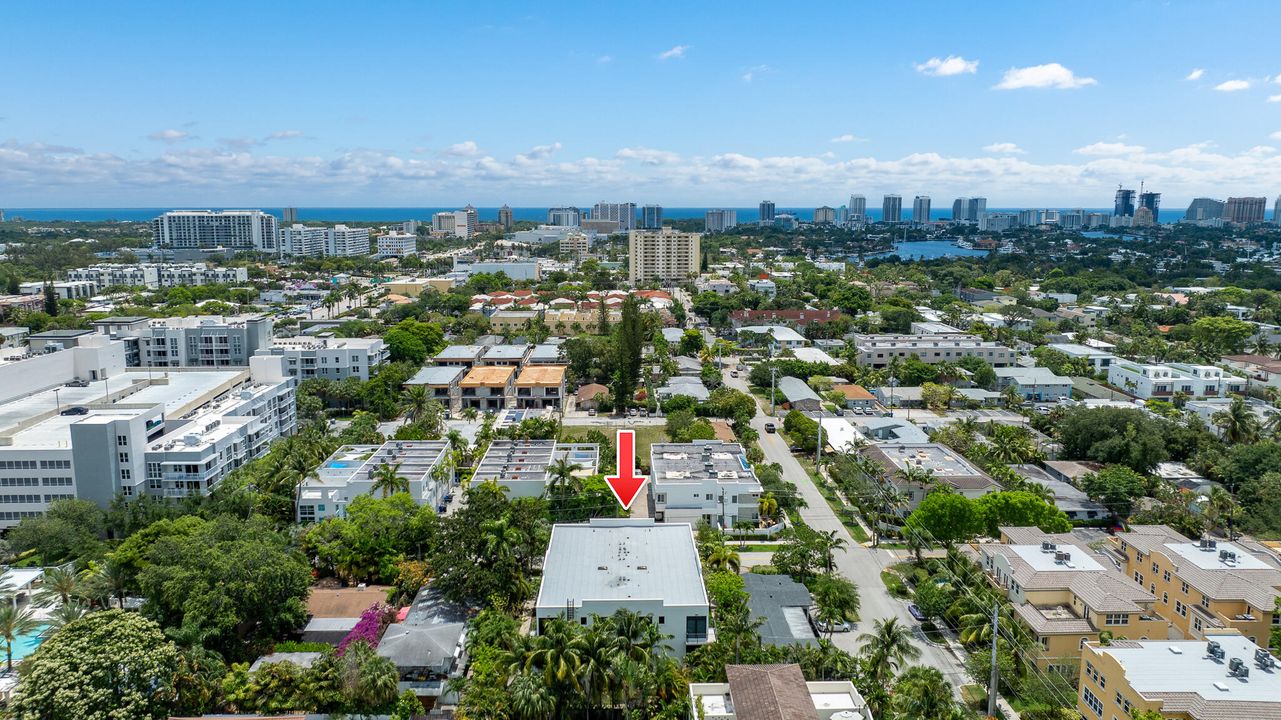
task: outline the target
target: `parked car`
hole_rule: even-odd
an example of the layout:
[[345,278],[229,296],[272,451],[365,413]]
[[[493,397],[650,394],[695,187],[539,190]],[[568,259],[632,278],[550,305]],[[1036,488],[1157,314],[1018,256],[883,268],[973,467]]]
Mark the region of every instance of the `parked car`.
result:
[[81,406],[74,406],[61,411],[60,415],[67,416],[84,415],[88,414],[88,408]]
[[767,422],[764,426],[766,433],[777,433],[777,428],[775,424],[771,422]]
[[910,615],[917,621],[924,621],[927,619],[925,615],[915,603],[909,603],[907,608]]
[[834,411],[836,416],[841,417],[845,416],[845,410],[841,408],[838,408]]
[[597,415],[597,410],[594,408],[588,410],[588,416],[593,417]]
[[64,384],[64,387],[80,388],[89,387],[90,383],[86,380],[74,380]]
[[792,452],[796,453],[801,452],[801,448],[799,445],[793,444],[789,446],[789,450]]
[[730,377],[735,378],[739,377],[739,372],[736,370],[732,371],[731,370]]
[[845,621],[840,621],[836,623],[830,623],[820,619],[811,614],[810,618],[815,631],[819,633],[836,633],[849,632],[851,628],[849,623]]

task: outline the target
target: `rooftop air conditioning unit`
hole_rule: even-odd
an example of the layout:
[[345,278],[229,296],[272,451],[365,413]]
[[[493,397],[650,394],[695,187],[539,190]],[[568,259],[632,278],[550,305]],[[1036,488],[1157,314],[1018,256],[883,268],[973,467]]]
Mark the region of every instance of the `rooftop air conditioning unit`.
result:
[[1204,538],[1199,541],[1199,546],[1202,551],[1211,552],[1215,550],[1217,545],[1217,541],[1208,538]]
[[1242,678],[1247,678],[1249,674],[1249,669],[1241,658],[1232,658],[1229,662],[1229,675],[1232,676]]
[[1059,564],[1065,564],[1070,560],[1071,556],[1069,552],[1059,551],[1055,551],[1055,562]]
[[1050,541],[1043,541],[1041,544],[1041,552],[1046,553],[1054,552],[1058,549],[1055,543]]
[[1225,652],[1218,641],[1209,641],[1207,644],[1207,656],[1213,658],[1222,660],[1225,656]]
[[1271,656],[1269,652],[1260,648],[1255,650],[1254,657],[1255,662],[1261,669],[1268,670],[1277,666],[1277,660]]

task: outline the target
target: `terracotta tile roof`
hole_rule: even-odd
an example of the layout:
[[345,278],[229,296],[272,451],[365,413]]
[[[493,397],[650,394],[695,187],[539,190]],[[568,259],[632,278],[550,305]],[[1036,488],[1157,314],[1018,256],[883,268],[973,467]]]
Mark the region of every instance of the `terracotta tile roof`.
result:
[[362,612],[374,604],[385,601],[387,586],[369,586],[362,590],[357,588],[313,588],[307,600],[308,615],[320,618],[338,618],[359,617]]
[[577,390],[576,395],[579,402],[591,400],[600,395],[609,393],[609,388],[601,384],[592,383],[582,386]]
[[861,386],[852,384],[833,385],[833,390],[840,392],[849,400],[874,400],[875,396],[870,392]]

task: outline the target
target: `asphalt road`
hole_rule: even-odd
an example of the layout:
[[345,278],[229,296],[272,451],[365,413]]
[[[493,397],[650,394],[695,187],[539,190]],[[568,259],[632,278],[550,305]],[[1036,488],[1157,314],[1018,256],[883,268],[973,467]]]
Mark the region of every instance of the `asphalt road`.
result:
[[[890,596],[880,577],[881,570],[899,560],[890,551],[865,548],[853,539],[822,496],[807,473],[791,453],[782,434],[765,433],[764,426],[769,419],[760,408],[758,403],[757,415],[751,423],[760,434],[760,444],[768,463],[778,463],[783,469],[783,478],[795,484],[807,507],[800,509],[800,517],[812,528],[821,532],[834,531],[847,542],[847,547],[835,554],[834,560],[839,573],[859,586],[861,602],[860,620],[850,632],[833,634],[833,644],[849,652],[855,652],[861,647],[856,637],[863,632],[872,632],[874,620],[898,618],[901,624],[913,629],[918,625],[907,611],[907,602]],[[960,662],[948,649],[922,640],[918,634],[914,644],[922,651],[918,663],[937,668],[956,687],[970,682]],[[748,393],[746,378],[732,378],[727,371],[723,378],[727,385]]]

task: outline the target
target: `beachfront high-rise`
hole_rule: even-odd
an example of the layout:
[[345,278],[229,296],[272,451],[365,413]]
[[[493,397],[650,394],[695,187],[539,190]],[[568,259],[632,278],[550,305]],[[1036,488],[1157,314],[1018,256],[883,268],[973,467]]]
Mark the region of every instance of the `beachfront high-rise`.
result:
[[550,208],[548,212],[548,225],[566,227],[578,227],[581,223],[581,212],[579,208],[570,206],[572,207],[562,207]]
[[930,196],[915,196],[913,206],[913,223],[920,224],[928,223],[930,219],[931,201]]
[[776,213],[775,202],[766,200],[759,203],[759,222],[762,224],[768,224],[773,223]]
[[968,216],[969,198],[964,197],[960,197],[954,200],[952,208],[952,221],[957,222],[968,220]]
[[710,209],[705,212],[705,230],[710,233],[715,232],[720,232],[733,227],[737,226],[737,214],[735,210],[731,209]]
[[1159,222],[1159,212],[1161,193],[1151,192],[1141,192],[1138,197],[1138,207],[1146,208],[1150,211],[1153,222]]
[[1263,222],[1266,211],[1266,197],[1228,197],[1224,216],[1227,221],[1236,224],[1246,224]]
[[1126,189],[1120,188],[1116,191],[1114,205],[1114,216],[1119,217],[1133,217],[1135,210],[1135,191],[1131,189]]
[[974,222],[979,221],[986,212],[987,197],[973,197],[968,199],[966,211],[966,220]]
[[897,223],[901,221],[902,205],[902,199],[900,195],[894,194],[883,195],[882,222],[891,223]]
[[684,282],[698,273],[700,268],[701,234],[674,231],[671,227],[658,230],[632,230],[629,234],[629,281],[634,285],[655,281],[666,284],[674,284]]
[[167,246],[177,250],[211,250],[223,248],[229,251],[256,251],[277,254],[279,249],[276,217],[258,210],[181,210],[166,212],[153,220],[152,225],[155,243],[160,246]]
[[640,227],[643,229],[658,229],[662,227],[663,213],[663,209],[660,205],[652,204],[642,206],[641,213],[641,223]]
[[828,206],[822,206],[815,209],[813,216],[813,224],[834,224],[836,221],[836,210]]
[[866,221],[866,199],[863,195],[855,194],[851,194],[849,201],[849,220],[852,222],[862,222]]
[[501,228],[505,230],[510,230],[513,226],[513,216],[512,209],[507,205],[505,204],[499,208],[498,217],[498,223]]
[[609,203],[601,201],[593,207],[591,219],[618,222],[618,231],[628,231],[636,228],[636,204],[631,202],[619,203]]

